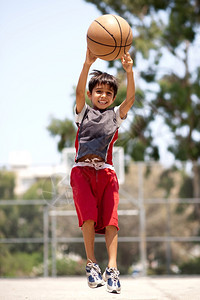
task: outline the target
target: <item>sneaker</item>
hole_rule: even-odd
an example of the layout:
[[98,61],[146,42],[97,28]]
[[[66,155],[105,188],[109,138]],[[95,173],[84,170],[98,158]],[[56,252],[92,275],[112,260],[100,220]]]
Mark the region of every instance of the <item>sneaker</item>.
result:
[[86,266],[86,273],[88,281],[88,284],[90,288],[94,288],[102,286],[105,284],[104,280],[102,279],[101,270],[98,264],[94,263],[91,260]]
[[107,267],[103,275],[104,282],[105,281],[107,281],[107,291],[111,293],[115,293],[119,294],[121,291],[121,287],[119,279],[119,276],[120,272],[115,268],[109,268]]

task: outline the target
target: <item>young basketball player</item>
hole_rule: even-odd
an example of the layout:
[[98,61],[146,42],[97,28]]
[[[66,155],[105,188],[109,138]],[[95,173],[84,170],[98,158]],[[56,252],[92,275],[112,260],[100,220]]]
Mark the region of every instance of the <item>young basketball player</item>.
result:
[[[85,91],[87,79],[90,67],[95,62],[96,58],[87,48],[86,58],[81,72],[76,90],[76,101],[75,118],[78,129],[75,145],[76,149],[76,162],[71,171],[71,183],[74,201],[79,221],[79,225],[82,229],[87,260],[86,271],[89,287],[93,288],[104,285],[107,281],[107,291],[115,293],[120,293],[121,289],[117,267],[118,221],[117,211],[119,199],[118,190],[119,188],[117,179],[112,162],[112,155],[113,145],[118,136],[118,129],[125,118],[135,99],[135,87],[132,66],[133,68],[133,62],[128,52],[121,59],[122,65],[127,75],[127,93],[126,98],[119,107],[109,108],[114,101],[116,97],[118,86],[116,78],[114,76],[94,70],[93,75],[89,82],[89,89],[87,93],[88,97],[91,101],[92,107],[85,104]],[[100,268],[96,261],[94,250],[95,233],[105,234],[105,238],[108,255],[108,265],[102,277]]]

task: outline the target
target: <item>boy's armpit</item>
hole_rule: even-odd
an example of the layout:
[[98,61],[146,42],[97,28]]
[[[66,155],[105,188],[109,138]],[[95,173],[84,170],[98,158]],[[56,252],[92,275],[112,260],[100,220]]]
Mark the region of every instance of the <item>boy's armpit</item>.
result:
[[126,116],[123,118],[121,118],[120,115],[120,106],[116,106],[114,109],[114,110],[116,114],[117,124],[120,126],[125,119],[127,118],[127,113]]
[[87,108],[87,104],[85,104],[81,112],[79,113],[77,113],[76,108],[76,104],[74,108],[75,119],[75,123],[80,124],[82,121]]

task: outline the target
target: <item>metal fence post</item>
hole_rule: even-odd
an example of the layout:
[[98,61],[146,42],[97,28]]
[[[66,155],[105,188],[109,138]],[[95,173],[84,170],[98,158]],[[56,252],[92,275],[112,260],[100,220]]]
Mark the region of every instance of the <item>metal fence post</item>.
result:
[[[166,245],[166,264],[167,274],[170,275],[171,271],[171,244],[170,240],[167,240]],[[166,199],[166,204],[167,218],[167,222],[166,226],[167,236],[170,237],[171,235],[171,217],[170,206],[169,199]]]
[[51,227],[52,229],[52,249],[51,247],[52,251],[52,277],[56,277],[57,273],[56,266],[56,257],[57,241],[56,231],[57,223],[57,219],[56,215],[52,215],[51,221],[52,221]]
[[143,163],[139,163],[138,166],[138,197],[139,213],[140,231],[140,258],[142,266],[142,276],[146,276],[147,275],[146,264],[146,237],[145,212],[144,201],[143,182]]
[[48,257],[49,239],[49,234],[48,236],[49,228],[49,224],[48,219],[49,211],[48,206],[44,206],[43,209],[43,264],[44,268],[43,275],[44,277],[48,277]]

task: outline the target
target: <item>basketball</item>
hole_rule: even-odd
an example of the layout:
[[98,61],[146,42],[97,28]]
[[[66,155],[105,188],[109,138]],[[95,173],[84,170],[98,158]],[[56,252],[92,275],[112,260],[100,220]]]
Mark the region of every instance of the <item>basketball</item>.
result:
[[92,22],[88,29],[87,34],[87,43],[88,47],[93,54],[99,58],[109,61],[118,59],[129,50],[132,44],[133,38],[132,31],[130,26],[126,20],[119,16],[110,14],[106,14],[99,17]]

